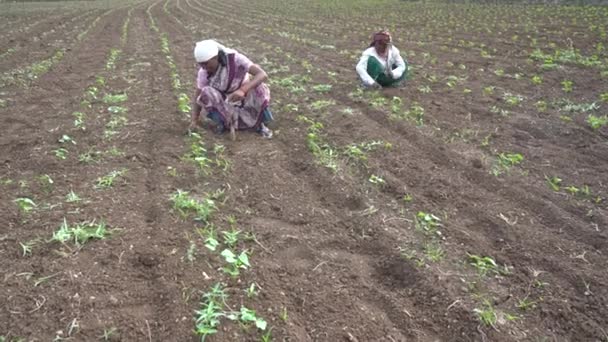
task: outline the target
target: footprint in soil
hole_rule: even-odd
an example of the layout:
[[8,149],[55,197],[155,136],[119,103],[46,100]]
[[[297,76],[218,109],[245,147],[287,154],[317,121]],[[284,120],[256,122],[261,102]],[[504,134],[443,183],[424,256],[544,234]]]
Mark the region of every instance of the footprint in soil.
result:
[[385,285],[392,287],[406,288],[415,285],[419,279],[419,274],[415,267],[407,260],[398,257],[380,261],[377,268],[378,270],[379,277]]

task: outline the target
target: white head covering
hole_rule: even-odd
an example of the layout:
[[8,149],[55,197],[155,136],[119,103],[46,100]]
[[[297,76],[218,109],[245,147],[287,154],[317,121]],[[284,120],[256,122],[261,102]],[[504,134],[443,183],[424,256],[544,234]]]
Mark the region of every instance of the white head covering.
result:
[[207,62],[207,61],[216,56],[217,56],[221,45],[214,40],[210,39],[197,42],[194,51],[194,56],[197,63]]

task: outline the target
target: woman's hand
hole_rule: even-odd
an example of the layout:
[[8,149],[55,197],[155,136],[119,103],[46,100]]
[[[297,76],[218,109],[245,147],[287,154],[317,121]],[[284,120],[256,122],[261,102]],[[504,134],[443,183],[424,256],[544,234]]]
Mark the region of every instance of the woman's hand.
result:
[[226,102],[230,103],[234,102],[238,102],[241,101],[245,98],[246,94],[243,90],[239,89],[237,89],[237,90],[228,95],[226,99]]

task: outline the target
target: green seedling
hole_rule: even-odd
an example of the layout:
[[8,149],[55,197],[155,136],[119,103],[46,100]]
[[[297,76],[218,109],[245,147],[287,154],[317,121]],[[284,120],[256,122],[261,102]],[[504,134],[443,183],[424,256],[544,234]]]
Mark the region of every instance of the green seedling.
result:
[[217,236],[215,231],[215,227],[210,223],[209,223],[203,228],[196,229],[200,237],[204,239],[205,247],[212,251],[215,251],[217,247],[221,243],[217,240]]
[[313,90],[317,92],[324,93],[331,91],[332,87],[332,85],[328,84],[320,84],[312,87]]
[[200,171],[206,174],[208,173],[212,162],[208,155],[207,149],[205,147],[201,135],[195,132],[190,132],[190,152],[184,156],[184,159],[191,161],[198,165]]
[[65,199],[67,203],[76,203],[82,201],[82,200],[73,190],[69,190],[71,191],[67,194]]
[[223,238],[224,244],[231,248],[235,247],[236,245],[239,241],[239,236],[241,232],[240,230],[236,230],[235,231],[234,226],[231,231],[222,231]]
[[270,329],[260,337],[260,341],[263,342],[270,342],[272,341],[272,337],[271,332],[272,328]]
[[608,92],[603,92],[605,93],[600,94],[600,100],[603,102],[608,103]]
[[183,93],[180,93],[178,97],[178,109],[181,113],[185,113],[186,114],[191,112],[190,98],[187,94]]
[[505,172],[509,171],[511,167],[515,166],[521,163],[524,159],[523,155],[516,153],[500,153],[497,157],[497,162],[493,166],[490,172],[495,176],[497,176]]
[[53,152],[57,158],[63,160],[67,159],[68,150],[64,148],[59,148],[55,150],[53,150]]
[[432,90],[430,86],[426,85],[424,86],[420,86],[416,89],[420,92],[424,94],[427,94],[432,93]]
[[250,266],[247,251],[243,251],[237,256],[231,249],[226,249],[221,252],[220,256],[223,256],[228,265],[227,267],[223,267],[222,270],[226,273],[230,275],[234,278],[238,277],[240,273],[240,269],[248,269]]
[[125,93],[121,94],[107,94],[103,97],[102,101],[107,104],[116,104],[124,102],[128,100],[128,95]]
[[227,315],[227,318],[234,320],[238,319],[242,324],[248,324],[252,323],[260,330],[265,330],[267,326],[267,322],[263,319],[258,317],[255,311],[242,306],[238,315],[235,313]]
[[279,317],[283,322],[287,322],[288,320],[288,314],[287,309],[286,307],[282,307],[280,314],[279,312]]
[[445,254],[443,250],[439,244],[437,243],[427,243],[424,247],[424,251],[426,258],[432,262],[438,262],[442,260],[444,258]]
[[300,115],[296,120],[309,124],[307,138],[307,145],[309,149],[317,159],[318,163],[330,169],[334,172],[338,172],[338,153],[335,148],[334,148],[323,140],[322,134],[323,124],[315,121],[304,116]]
[[123,114],[127,112],[128,110],[127,108],[120,106],[110,106],[106,109],[112,114]]
[[547,183],[552,190],[556,192],[558,192],[560,189],[562,181],[562,179],[555,176],[551,177],[545,176],[545,181],[546,179]]
[[104,329],[103,334],[98,337],[98,338],[103,340],[104,341],[110,341],[112,340],[114,335],[117,331],[117,328],[113,327],[112,327],[108,329]]
[[99,189],[103,188],[107,188],[111,187],[115,185],[115,182],[118,177],[122,177],[128,171],[125,169],[121,170],[114,170],[112,171],[108,174],[97,179],[96,182],[95,188]]
[[546,101],[540,100],[536,102],[535,105],[537,109],[537,111],[542,112],[546,112],[548,108],[548,105]]
[[86,96],[88,101],[96,101],[99,90],[98,88],[94,86],[89,86],[85,92],[85,96]]
[[563,91],[567,93],[572,92],[573,88],[573,82],[569,80],[565,80],[561,82],[562,88]]
[[48,193],[52,191],[54,182],[52,178],[47,174],[45,174],[38,177],[37,176],[38,181],[42,188],[44,192]]
[[599,117],[592,114],[591,114],[587,117],[586,121],[592,129],[597,130],[607,125],[608,125],[608,115],[604,115]]
[[122,151],[115,146],[113,146],[113,147],[106,151],[105,153],[111,156],[116,157],[121,157],[125,155],[125,152]]
[[196,245],[193,241],[190,241],[189,248],[187,249],[186,256],[187,260],[191,263],[193,263],[196,259],[197,250]]
[[527,298],[527,297],[518,301],[517,306],[520,310],[525,311],[527,311],[536,308],[537,301],[532,301]]
[[411,194],[407,193],[403,195],[402,200],[405,204],[409,203],[413,201],[413,196]]
[[101,157],[102,153],[103,152],[90,150],[87,152],[85,152],[79,155],[78,158],[79,162],[87,164],[99,161]]
[[58,141],[63,144],[70,143],[74,145],[76,145],[76,143],[74,139],[69,136],[64,134]]
[[416,214],[415,219],[415,227],[426,235],[439,235],[439,228],[442,226],[441,221],[438,217],[430,213],[420,211]]
[[367,153],[372,151],[376,149],[376,147],[384,145],[388,150],[388,144],[381,141],[372,141],[367,143],[353,144],[349,145],[345,148],[344,153],[349,160],[358,161],[365,163],[368,160]]
[[495,327],[497,320],[497,316],[496,312],[489,300],[484,300],[484,307],[480,309],[475,307],[474,311],[477,315],[477,316],[481,323],[487,326]]
[[106,83],[105,78],[102,76],[96,76],[95,80],[95,84],[99,87],[104,87]]
[[207,336],[217,333],[217,328],[220,322],[220,318],[226,316],[226,313],[222,310],[227,297],[221,284],[218,283],[211,288],[211,290],[203,295],[203,300],[201,303],[201,309],[195,311],[196,315],[196,328],[195,330],[196,334],[201,336],[201,341],[204,341]]
[[188,192],[184,191],[178,189],[170,198],[173,203],[175,209],[185,218],[191,213],[195,213],[195,220],[207,222],[210,216],[216,208],[215,202],[209,198],[203,198],[202,200],[198,200],[190,196]]
[[486,96],[490,96],[494,94],[495,86],[488,86],[483,88],[483,94]]
[[259,293],[259,292],[255,283],[251,283],[249,287],[248,287],[246,291],[247,295],[248,298],[252,298],[257,296]]
[[51,241],[55,241],[65,243],[73,240],[73,243],[78,247],[82,246],[91,239],[105,239],[110,233],[107,229],[105,222],[96,223],[95,221],[87,221],[79,223],[72,227],[68,225],[67,221],[64,217],[64,221],[57,231],[54,232]]
[[335,104],[335,101],[333,100],[317,100],[312,103],[310,107],[312,108],[310,109],[317,111],[327,107]]
[[37,208],[36,204],[32,199],[23,197],[24,198],[18,198],[14,200],[14,201],[22,212],[26,214],[30,213],[32,211]]
[[508,117],[510,115],[510,111],[506,109],[502,108],[500,108],[497,106],[493,106],[491,107],[490,107],[489,111],[492,113],[498,114],[504,117]]
[[373,184],[379,185],[383,185],[386,183],[384,179],[382,177],[374,175],[371,175],[369,179],[369,182]]
[[534,75],[531,79],[531,80],[534,85],[538,85],[542,84],[543,81],[542,76],[536,75]]
[[73,112],[72,114],[74,117],[74,126],[82,130],[86,130],[85,121],[85,114],[82,112]]
[[516,106],[520,104],[524,99],[523,96],[519,95],[515,95],[510,93],[505,93],[503,96],[503,98],[506,104],[510,106]]
[[475,268],[480,276],[485,276],[489,274],[487,273],[499,275],[504,275],[509,273],[507,266],[501,267],[496,263],[494,259],[488,256],[483,257],[476,255],[472,255],[467,253],[469,259],[469,263]]
[[214,161],[215,165],[223,171],[228,171],[231,165],[230,160],[226,159],[224,154],[226,149],[224,145],[218,144],[214,144],[213,148],[213,152],[215,156],[215,160]]

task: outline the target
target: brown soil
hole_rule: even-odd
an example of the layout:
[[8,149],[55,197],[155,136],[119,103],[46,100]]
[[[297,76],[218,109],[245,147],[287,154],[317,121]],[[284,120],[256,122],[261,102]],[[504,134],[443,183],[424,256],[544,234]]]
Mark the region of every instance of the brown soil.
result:
[[[366,6],[335,14],[323,6],[281,5],[270,0],[230,2],[182,0],[76,10],[68,17],[55,13],[47,19],[36,11],[7,16],[13,24],[27,26],[29,34],[38,37],[52,28],[43,45],[28,41],[28,35],[1,36],[8,46],[20,47],[2,62],[2,73],[48,58],[56,48],[67,48],[65,56],[46,73],[26,85],[16,83],[0,89],[6,107],[0,109],[0,271],[0,334],[9,340],[50,341],[58,337],[76,341],[103,340],[104,330],[116,329],[110,341],[196,341],[194,318],[204,293],[218,282],[225,284],[229,307],[238,310],[243,304],[267,320],[275,341],[602,341],[608,338],[607,264],[606,171],[608,129],[593,130],[584,122],[587,115],[566,113],[554,104],[563,97],[576,103],[595,102],[606,87],[598,69],[568,64],[544,73],[528,57],[533,50],[525,20],[516,19],[522,8],[508,7],[498,14],[492,7],[446,7],[395,2],[385,8],[397,45],[415,69],[405,87],[381,90],[387,105],[370,106],[374,92],[359,94],[353,68],[371,30],[383,25],[378,17],[365,22]],[[188,118],[178,111],[171,69],[161,48],[161,35],[165,33],[184,92],[190,95],[196,71],[191,52],[194,41],[212,37],[247,54],[270,74],[275,137],[268,141],[251,132],[239,132],[236,142],[203,130],[202,136],[211,157],[214,146],[223,145],[231,165],[226,172],[217,167],[204,174],[182,157],[189,151]],[[175,211],[169,198],[179,188],[201,198],[221,189],[226,195],[209,221],[220,231],[229,231],[232,219],[239,230],[255,234],[256,240],[241,240],[237,250],[248,249],[252,267],[234,279],[221,272],[224,262],[219,253],[208,250],[197,230],[202,224]],[[337,173],[319,164],[307,147],[307,124],[297,119],[301,115],[323,123],[323,139],[341,152],[350,144],[382,140],[392,145],[369,152],[365,164],[339,157]],[[575,44],[586,55],[600,39],[585,26],[572,25],[560,30],[555,23],[571,23],[571,17],[544,17],[533,11],[538,30],[537,43],[548,52],[548,44],[587,33]],[[86,89],[104,77],[99,94],[127,92],[128,122],[111,139],[103,136],[110,118],[107,104],[95,100],[85,107]],[[113,232],[107,239],[90,241],[81,247],[50,241],[64,220],[70,224],[93,219],[106,222]],[[263,333],[224,319],[211,341],[258,341]],[[394,97],[401,98],[403,112],[415,102],[425,109],[424,125],[389,118]],[[508,274],[478,276],[467,255],[489,256],[509,270]],[[430,237],[415,227],[415,214],[422,211],[441,218],[440,237]],[[524,161],[497,176],[491,173],[501,152],[522,154]],[[292,75],[309,75],[304,92],[298,93],[278,82]],[[112,188],[96,189],[97,178],[122,169],[128,170]],[[498,315],[493,327],[481,323],[475,311],[491,306]],[[443,258],[434,262],[425,257],[425,245],[442,246]],[[38,206],[25,214],[13,200],[30,197]],[[472,20],[467,8],[479,11],[491,22],[491,34],[484,30],[484,20]],[[75,128],[73,112],[85,112],[86,131]],[[572,195],[565,187],[589,185],[590,195]],[[99,150],[96,163],[79,162],[79,154]],[[503,93],[523,95],[522,103],[509,107]],[[106,66],[111,49],[122,49],[113,69]],[[562,178],[560,191],[552,191],[545,177]],[[245,291],[252,282],[260,286],[259,295],[249,299]],[[572,93],[563,93],[561,82],[567,79],[575,84]],[[312,90],[316,84],[332,84],[328,94]],[[320,100],[333,100],[329,107],[317,110],[312,104]],[[71,190],[84,200],[73,204],[65,200]],[[536,101],[547,101],[547,112],[536,111]],[[68,151],[65,161],[54,156],[58,147]],[[529,80],[540,73],[544,82],[536,87]],[[74,138],[76,144],[58,142],[64,134]],[[371,175],[383,178],[384,184],[370,183]],[[503,116],[490,110],[493,106],[510,112]],[[128,17],[127,41],[120,40]],[[451,75],[459,79],[453,87],[446,85]],[[53,185],[43,184],[42,175],[51,176]],[[398,17],[398,9],[418,14]],[[433,18],[441,18],[435,29],[428,22]],[[235,16],[240,11],[248,13],[246,21]],[[31,252],[25,254],[22,245],[31,243]],[[488,86],[494,86],[494,94],[483,94]],[[483,48],[495,57],[481,57]],[[82,40],[75,37],[90,26]],[[524,310],[522,300],[534,304]],[[433,92],[419,91],[425,85]]]

